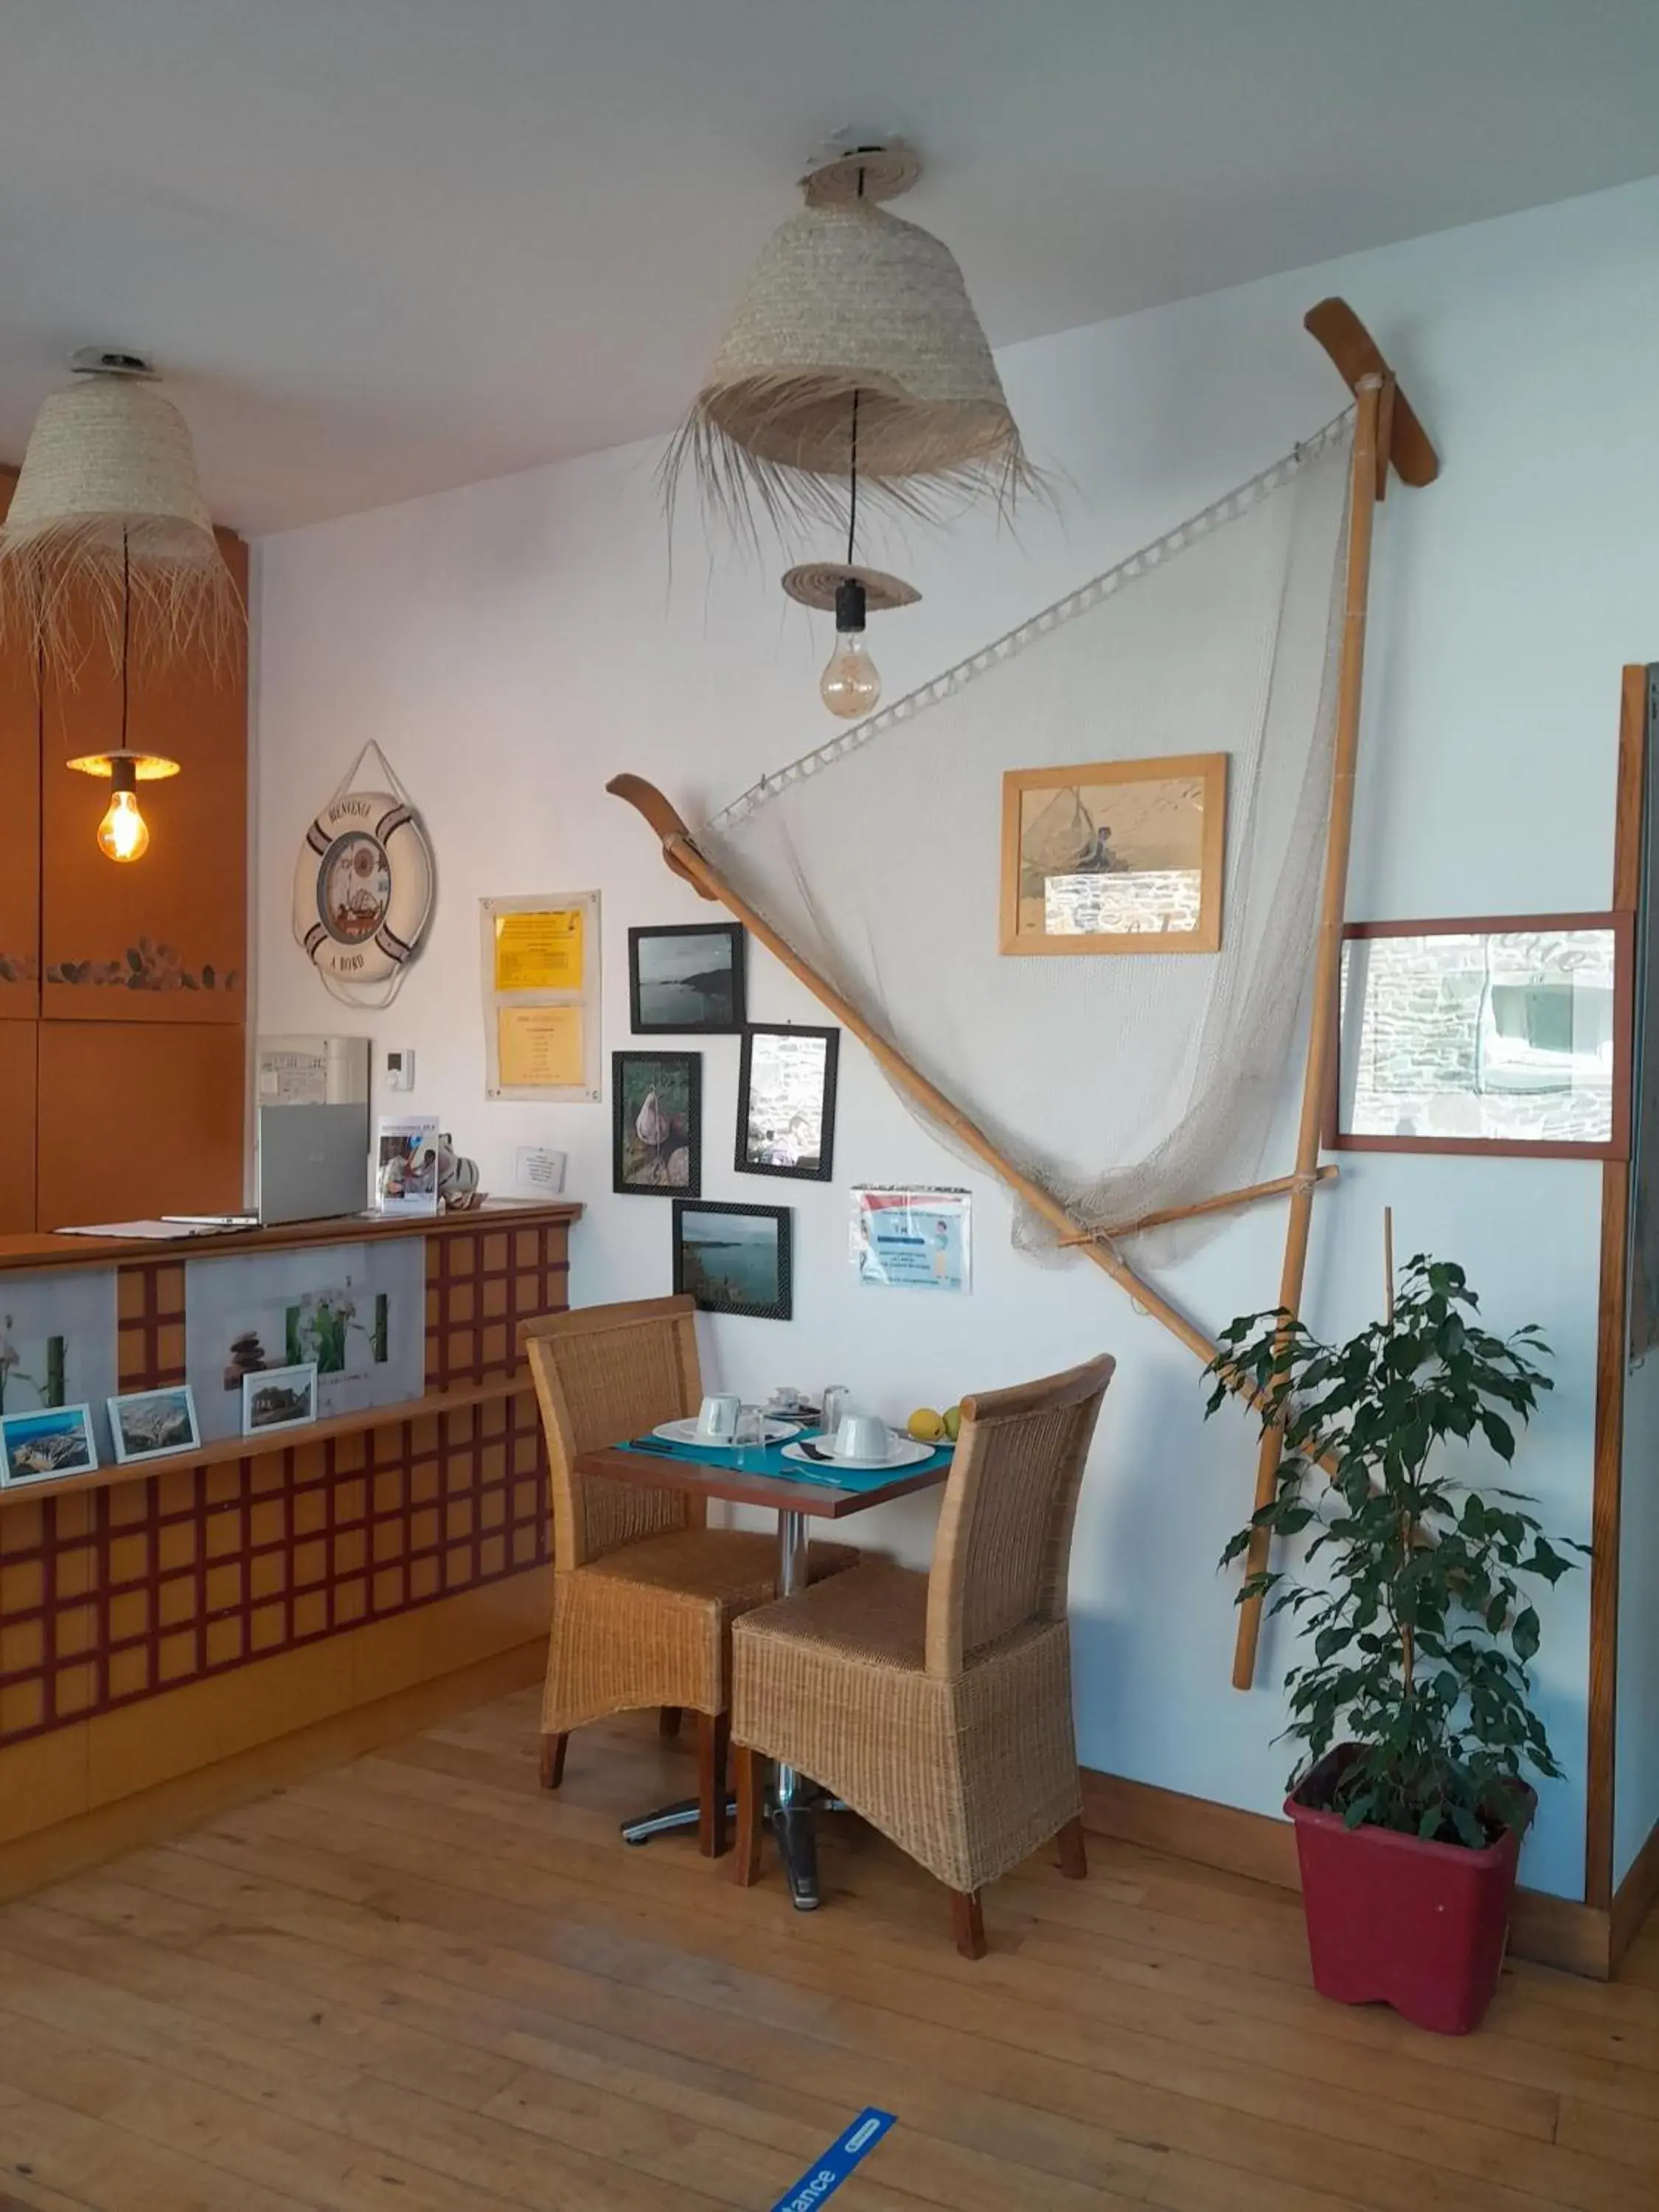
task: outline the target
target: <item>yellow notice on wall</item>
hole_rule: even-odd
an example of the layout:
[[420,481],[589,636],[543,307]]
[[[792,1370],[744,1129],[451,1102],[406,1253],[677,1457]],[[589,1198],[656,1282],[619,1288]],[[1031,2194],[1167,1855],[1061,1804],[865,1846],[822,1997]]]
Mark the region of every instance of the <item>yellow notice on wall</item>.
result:
[[584,1080],[584,1009],[578,1006],[499,1007],[496,1012],[500,1085],[546,1088],[582,1086]]
[[497,993],[580,990],[583,981],[583,913],[580,908],[501,913],[495,916],[494,988]]

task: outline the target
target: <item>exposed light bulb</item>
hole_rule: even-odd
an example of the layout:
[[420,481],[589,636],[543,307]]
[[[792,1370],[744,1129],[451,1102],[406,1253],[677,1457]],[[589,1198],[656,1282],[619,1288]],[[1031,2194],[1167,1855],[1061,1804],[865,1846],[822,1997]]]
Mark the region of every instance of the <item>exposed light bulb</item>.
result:
[[820,694],[825,706],[837,718],[853,720],[872,712],[880,698],[881,678],[865,646],[866,594],[863,585],[850,576],[841,582],[836,592],[836,637],[835,648],[820,678]]
[[819,689],[824,704],[832,714],[842,719],[855,719],[873,710],[880,697],[880,677],[866,648],[862,632],[837,633],[836,647],[821,676]]
[[140,811],[134,790],[117,788],[112,794],[110,805],[98,828],[97,839],[100,848],[108,859],[117,862],[137,861],[147,851],[150,840],[149,829]]

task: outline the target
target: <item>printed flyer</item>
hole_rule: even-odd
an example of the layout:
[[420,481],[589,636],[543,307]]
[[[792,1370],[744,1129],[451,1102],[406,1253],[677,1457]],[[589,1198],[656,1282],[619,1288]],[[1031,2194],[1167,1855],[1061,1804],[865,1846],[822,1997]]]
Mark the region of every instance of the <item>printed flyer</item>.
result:
[[906,1287],[960,1293],[970,1288],[971,1195],[965,1189],[860,1186],[853,1190],[852,1256],[862,1284],[883,1287]]

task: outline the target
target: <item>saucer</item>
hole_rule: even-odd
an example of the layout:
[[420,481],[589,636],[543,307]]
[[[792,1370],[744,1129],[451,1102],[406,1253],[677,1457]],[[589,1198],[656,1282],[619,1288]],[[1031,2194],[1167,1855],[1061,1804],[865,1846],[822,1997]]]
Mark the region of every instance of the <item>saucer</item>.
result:
[[830,1475],[838,1468],[849,1472],[896,1471],[929,1460],[938,1447],[920,1443],[890,1431],[890,1446],[889,1455],[880,1458],[840,1458],[825,1449],[821,1452],[810,1449],[799,1443],[785,1444],[782,1457],[810,1467]]
[[[714,1441],[700,1433],[696,1417],[672,1420],[658,1425],[651,1432],[659,1438],[674,1443],[722,1450],[734,1450],[739,1448],[732,1441]],[[797,1437],[802,1425],[799,1422],[768,1417],[765,1423],[765,1442],[768,1445]]]

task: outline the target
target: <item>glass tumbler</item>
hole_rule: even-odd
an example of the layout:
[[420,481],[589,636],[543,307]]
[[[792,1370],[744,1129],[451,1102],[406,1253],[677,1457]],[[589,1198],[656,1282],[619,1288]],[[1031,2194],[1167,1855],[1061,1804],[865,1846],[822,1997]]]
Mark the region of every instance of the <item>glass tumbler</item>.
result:
[[851,1393],[849,1385],[835,1384],[825,1387],[823,1395],[820,1425],[823,1439],[826,1444],[832,1444],[843,1417],[851,1407]]
[[741,1468],[758,1465],[763,1457],[767,1434],[767,1419],[763,1409],[757,1405],[744,1405],[739,1411],[733,1439],[738,1463]]

